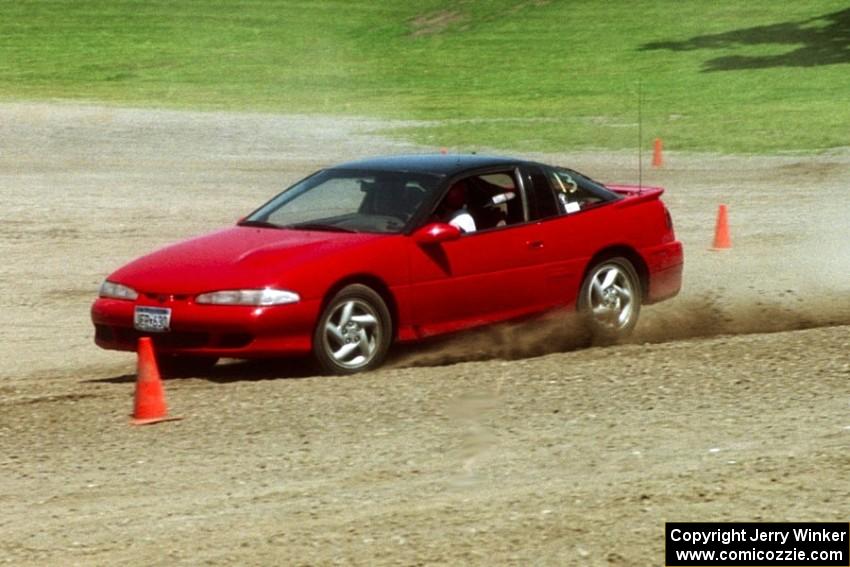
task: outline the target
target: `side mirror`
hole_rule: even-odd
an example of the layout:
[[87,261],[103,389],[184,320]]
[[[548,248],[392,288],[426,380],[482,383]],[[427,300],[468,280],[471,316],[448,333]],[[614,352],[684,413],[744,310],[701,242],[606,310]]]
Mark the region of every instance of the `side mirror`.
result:
[[446,223],[438,222],[434,222],[426,225],[415,231],[412,235],[415,241],[419,244],[426,245],[430,245],[457,240],[462,235],[461,230],[457,227]]

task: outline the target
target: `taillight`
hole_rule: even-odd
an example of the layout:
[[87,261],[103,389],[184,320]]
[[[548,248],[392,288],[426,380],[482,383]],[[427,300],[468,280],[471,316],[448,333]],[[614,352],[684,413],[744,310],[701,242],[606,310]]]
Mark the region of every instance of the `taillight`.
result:
[[666,219],[666,223],[668,230],[673,231],[674,228],[673,225],[672,217],[669,211],[665,205],[664,210]]

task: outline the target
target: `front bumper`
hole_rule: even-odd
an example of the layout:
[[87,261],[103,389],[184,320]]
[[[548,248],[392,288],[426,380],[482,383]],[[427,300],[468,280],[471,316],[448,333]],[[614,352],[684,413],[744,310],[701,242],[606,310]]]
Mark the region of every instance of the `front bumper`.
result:
[[[291,304],[267,307],[203,305],[171,296],[156,301],[142,295],[137,301],[98,298],[91,307],[91,315],[95,328],[95,343],[104,349],[136,351],[139,336],[151,337],[158,352],[166,353],[239,358],[267,357],[308,354],[311,350],[313,333],[321,305],[319,300],[309,300]],[[134,311],[136,305],[171,308],[171,331],[162,333],[140,332],[133,327]]]

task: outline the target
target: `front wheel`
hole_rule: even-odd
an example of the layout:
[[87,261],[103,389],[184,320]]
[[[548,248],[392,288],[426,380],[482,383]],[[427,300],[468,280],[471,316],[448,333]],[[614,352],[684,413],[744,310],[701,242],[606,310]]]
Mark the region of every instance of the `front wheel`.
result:
[[351,374],[375,368],[381,364],[386,356],[392,339],[392,320],[386,304],[379,294],[369,287],[361,284],[353,284],[344,288],[333,297],[323,311],[313,336],[313,351],[315,357],[324,370],[336,374]]
[[582,284],[579,298],[578,307],[592,336],[596,342],[609,343],[625,338],[631,333],[637,323],[641,305],[642,292],[640,281],[633,266],[629,260],[621,257],[615,257],[603,261],[593,266],[588,272]]

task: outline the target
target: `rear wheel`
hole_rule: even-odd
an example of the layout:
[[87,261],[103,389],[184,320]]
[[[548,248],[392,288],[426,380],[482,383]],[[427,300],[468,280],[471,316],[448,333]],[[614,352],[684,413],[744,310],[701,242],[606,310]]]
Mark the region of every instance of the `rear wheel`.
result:
[[322,313],[313,336],[313,351],[315,357],[325,371],[337,374],[351,374],[375,368],[381,364],[386,356],[392,337],[392,320],[386,304],[379,294],[369,287],[361,284],[353,284],[344,288],[333,297]]
[[614,257],[598,263],[589,270],[582,284],[578,306],[587,326],[595,341],[605,343],[615,342],[628,336],[633,330],[637,323],[641,305],[642,292],[640,281],[633,266],[629,260],[621,257]]

